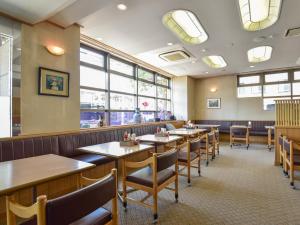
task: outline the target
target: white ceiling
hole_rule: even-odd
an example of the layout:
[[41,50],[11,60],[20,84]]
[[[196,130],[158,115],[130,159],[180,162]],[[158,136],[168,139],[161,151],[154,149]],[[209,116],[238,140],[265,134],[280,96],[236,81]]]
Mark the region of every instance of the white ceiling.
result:
[[[101,37],[105,43],[134,56],[145,59],[150,63],[176,75],[188,75],[199,77],[215,75],[230,74],[297,66],[296,62],[300,55],[300,37],[284,38],[287,28],[300,27],[300,0],[283,0],[280,18],[276,24],[262,31],[250,32],[243,30],[238,7],[238,0],[113,0],[78,0],[72,4],[68,4],[63,10],[55,14],[49,9],[45,14],[55,15],[50,20],[63,26],[67,26],[73,23],[77,23],[83,26],[82,33],[94,38]],[[196,14],[209,37],[207,41],[199,45],[190,45],[184,44],[162,24],[161,20],[164,13],[174,9],[185,9],[190,10]],[[164,49],[171,49],[175,47],[184,48],[197,59],[196,63],[188,62],[180,64],[173,64],[159,63],[156,55]],[[273,47],[273,52],[271,60],[257,64],[251,69],[247,59],[247,50],[260,45],[269,45]],[[223,69],[212,69],[202,62],[201,57],[214,54],[222,55],[229,66]],[[28,18],[37,18],[36,12],[44,13],[39,10],[33,10],[34,6],[30,7],[21,1],[13,0],[0,0],[0,9],[3,9],[2,2],[9,3],[15,3],[16,7],[12,12],[17,12],[21,8],[18,4],[29,7],[34,14],[30,16],[24,13]],[[44,5],[56,5],[55,9],[60,7],[57,0],[48,0],[40,1],[29,0],[33,2],[44,2]],[[125,3],[129,8],[125,11],[119,11],[116,5],[120,3]],[[262,36],[267,37],[257,44],[254,39]],[[172,47],[167,46],[168,41],[176,45]],[[66,4],[72,1],[59,1]],[[38,15],[41,17],[46,15]]]

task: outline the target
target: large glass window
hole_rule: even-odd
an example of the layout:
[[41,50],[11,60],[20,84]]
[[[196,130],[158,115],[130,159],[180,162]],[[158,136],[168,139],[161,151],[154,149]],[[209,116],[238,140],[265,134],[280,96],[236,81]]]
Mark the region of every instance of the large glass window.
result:
[[110,74],[110,90],[113,91],[123,92],[128,93],[135,94],[136,92],[136,82],[134,79],[125,77],[123,76],[112,74]]
[[247,86],[243,87],[238,87],[238,96],[239,98],[252,97],[260,97],[262,94],[261,86]]
[[295,71],[294,74],[294,80],[300,80],[300,71]]
[[110,125],[120,125],[133,123],[133,116],[136,108],[140,108],[142,116],[142,120],[146,122],[155,120],[159,111],[171,111],[171,98],[170,79],[146,69],[140,67],[124,60],[103,52],[82,45],[80,52],[81,65],[80,70],[80,83],[81,87],[80,94],[81,119],[80,126],[86,128],[99,126],[101,120]]
[[277,82],[288,81],[288,73],[276,73],[274,74],[266,74],[265,77],[265,82],[268,83],[273,82]]
[[260,82],[260,76],[258,75],[256,76],[243,76],[239,77],[239,84],[242,85],[257,84],[261,83]]
[[105,73],[103,71],[91,68],[84,66],[81,65],[80,68],[80,85],[86,87],[96,88],[105,89],[106,80]]
[[291,86],[288,82],[288,84],[278,84],[268,85],[264,85],[264,95],[265,97],[276,96],[290,96],[291,94]]
[[291,99],[289,98],[264,98],[263,103],[264,110],[270,111],[274,111],[275,109],[275,100],[282,100]]

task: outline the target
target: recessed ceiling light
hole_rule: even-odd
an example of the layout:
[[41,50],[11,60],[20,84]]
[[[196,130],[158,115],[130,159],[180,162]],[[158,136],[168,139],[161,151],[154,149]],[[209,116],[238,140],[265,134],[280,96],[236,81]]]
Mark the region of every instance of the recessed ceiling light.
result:
[[99,41],[100,41],[104,40],[100,37],[95,38]]
[[172,46],[173,44],[174,43],[170,42],[166,44],[169,46]]
[[180,39],[184,42],[190,44],[199,44],[204,42],[208,39],[208,35],[207,35],[199,21],[195,15],[195,14],[190,11],[186,10],[173,10],[164,15],[162,19],[163,24],[175,34]]
[[266,61],[270,59],[272,54],[272,47],[270,46],[262,46],[254,48],[248,50],[247,54],[248,56],[248,61],[252,63],[256,63]]
[[252,68],[256,67],[253,65],[248,66],[251,68]]
[[118,9],[123,11],[127,9],[127,6],[124,4],[119,4],[117,5]]
[[204,62],[209,66],[213,68],[222,68],[227,66],[227,64],[222,56],[214,55],[210,56],[207,56],[202,58],[203,62]]
[[243,28],[246,30],[251,31],[255,31],[264,29],[272,25],[278,20],[280,12],[281,4],[281,0],[239,0],[239,4],[240,12],[242,18]]
[[207,51],[207,50],[205,48],[200,51],[205,52]]
[[196,62],[195,60],[190,63],[194,64],[196,63]]
[[208,74],[210,72],[207,71],[204,73]]

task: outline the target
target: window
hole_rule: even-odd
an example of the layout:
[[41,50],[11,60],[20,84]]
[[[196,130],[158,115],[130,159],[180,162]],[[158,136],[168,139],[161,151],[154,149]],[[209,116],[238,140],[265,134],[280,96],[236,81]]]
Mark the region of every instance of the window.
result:
[[86,63],[102,67],[104,67],[104,55],[101,54],[94,51],[89,50],[85,48],[80,48],[80,61],[82,62],[86,62]]
[[294,74],[294,80],[300,80],[300,71],[295,71]]
[[81,89],[80,92],[80,108],[83,109],[98,109],[105,110],[107,107],[106,102],[106,93],[103,91],[98,91],[83,89]]
[[157,76],[157,84],[164,85],[165,86],[169,86],[169,79],[165,78],[161,76]]
[[296,83],[293,83],[293,95],[300,95],[300,82]]
[[81,128],[99,127],[99,121],[102,120],[108,125],[120,125],[133,123],[133,116],[136,108],[139,107],[142,115],[142,121],[154,121],[159,114],[159,111],[167,111],[166,113],[171,113],[171,99],[170,78],[157,74],[152,71],[140,67],[124,60],[98,50],[82,45],[80,51],[80,58],[81,62],[80,71],[80,107],[81,111],[80,118],[80,124]]
[[266,74],[265,77],[265,81],[266,83],[277,82],[288,81],[288,73],[278,73],[274,74]]
[[238,98],[253,97],[260,97],[262,94],[262,90],[261,86],[247,86],[243,87],[238,87]]
[[141,95],[155,97],[156,95],[156,91],[155,86],[156,85],[147,83],[140,81],[138,83],[138,94]]
[[81,73],[80,80],[80,86],[95,88],[98,88],[105,89],[106,79],[105,72],[84,66],[80,66],[80,75]]
[[138,106],[141,110],[146,111],[156,111],[155,100],[154,98],[140,97],[138,97]]
[[289,84],[274,84],[272,85],[264,85],[264,95],[265,97],[270,96],[287,96],[291,95],[291,85]]
[[154,82],[154,74],[152,72],[139,68],[138,71],[138,78],[141,79],[146,80],[152,82]]
[[260,83],[260,76],[258,75],[256,76],[243,76],[239,77],[239,85],[257,84]]
[[264,98],[263,103],[264,110],[270,111],[274,111],[275,109],[275,100],[280,100],[291,99],[289,98]]
[[134,96],[130,95],[119,94],[115,93],[111,93],[110,96],[110,108],[113,110],[134,110],[135,108],[135,100]]
[[136,89],[135,87],[136,83],[134,79],[125,77],[123,76],[116,75],[114,74],[110,74],[110,89],[111,91],[115,91],[129,93],[134,94],[136,93]]
[[113,58],[110,58],[110,70],[122,73],[128,75],[133,76],[134,74],[134,69],[133,65],[128,64]]

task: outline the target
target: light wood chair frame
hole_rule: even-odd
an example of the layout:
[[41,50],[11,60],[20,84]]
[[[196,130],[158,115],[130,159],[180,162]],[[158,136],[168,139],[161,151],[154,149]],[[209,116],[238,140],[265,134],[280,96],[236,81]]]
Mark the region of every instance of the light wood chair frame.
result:
[[[127,202],[130,202],[152,209],[154,221],[152,222],[157,222],[158,218],[158,194],[161,190],[165,189],[170,190],[175,192],[175,198],[176,204],[178,201],[178,159],[176,160],[175,167],[175,175],[170,178],[163,183],[158,186],[157,177],[157,155],[168,153],[166,152],[163,153],[153,153],[152,157],[145,159],[147,160],[136,162],[128,161],[124,160],[122,166],[122,175],[123,197],[122,195],[123,202],[123,206],[126,210],[127,206]],[[148,166],[152,167],[153,173],[153,185],[154,186],[150,187],[129,181],[126,180],[127,175],[127,168],[134,169],[138,169],[143,168]],[[138,191],[139,190],[147,192],[147,195],[143,198],[139,200],[132,198],[127,196],[127,187],[130,187]],[[144,202],[153,195],[153,205]],[[175,183],[175,188],[168,187],[171,183]],[[174,149],[167,151],[178,151],[175,147]]]
[[[178,152],[183,151],[184,148],[187,147],[187,162],[179,161],[178,159],[178,164],[179,166],[183,166],[183,168],[179,169],[179,171],[178,175],[187,177],[188,184],[190,185],[191,183],[191,168],[197,168],[198,170],[198,175],[201,176],[201,164],[200,166],[201,160],[201,151],[200,147],[197,153],[196,151],[197,156],[195,159],[191,160],[191,150],[190,146],[191,142],[201,141],[200,140],[200,138],[196,138],[192,140],[189,140],[186,142],[178,146],[177,145]],[[186,167],[187,169],[187,174],[183,173],[181,173]],[[194,166],[194,163],[197,162],[197,166]]]
[[[300,166],[296,165],[294,165],[294,156],[295,150],[293,146],[293,142],[294,141],[285,139],[284,141],[288,141],[290,144],[289,155],[289,157],[287,152],[284,148],[284,167],[286,172],[289,173],[290,185],[294,188],[295,188],[294,183],[294,174],[295,170],[300,170]],[[296,151],[298,151],[297,149]]]
[[[220,141],[220,133],[218,128],[216,129],[212,129],[213,133],[214,131],[215,137],[214,139],[215,143],[215,153],[216,151],[219,156]],[[217,131],[219,134],[218,138],[217,140],[216,135]]]
[[[279,160],[280,164],[283,168],[284,173],[286,173],[284,164],[285,160],[285,153],[283,149],[283,145],[281,145],[278,141],[279,155]],[[286,137],[284,136],[282,136],[283,140],[283,142],[285,141]]]
[[[35,203],[30,206],[24,206],[17,203],[13,195],[9,196],[6,196],[6,207],[7,225],[17,225],[16,221],[16,217],[24,219],[29,219],[36,215],[37,221],[37,225],[46,225],[46,212],[47,196],[43,195],[37,197],[36,203]],[[79,180],[79,186],[84,187],[106,179],[110,176],[115,176],[116,185],[116,191],[115,196],[112,200],[112,220],[106,223],[106,225],[118,225],[118,220],[117,189],[117,169],[112,169],[111,173],[103,178],[97,179],[91,179],[81,176]]]
[[[205,140],[205,148],[201,147],[200,149],[200,153],[205,155],[206,166],[210,165],[209,164],[209,155],[211,155],[211,159],[212,161],[215,157],[215,138],[214,131],[210,131],[210,132],[205,134],[200,137],[200,140]],[[209,142],[209,135],[212,135],[213,137],[213,142],[211,145]]]
[[237,142],[235,141],[241,142],[245,142],[247,150],[249,149],[250,141],[250,136],[249,127],[245,128],[242,129],[246,129],[246,133],[245,137],[234,137],[233,132],[232,130],[236,128],[232,127],[230,127],[230,146],[232,149],[233,145]]
[[[268,148],[270,152],[272,148],[272,146],[273,146],[275,141],[274,138],[272,140],[272,131],[273,129],[272,128],[268,128]],[[275,138],[275,133],[274,136]]]

